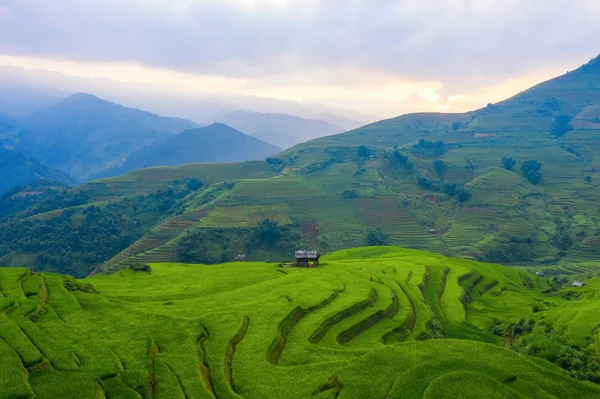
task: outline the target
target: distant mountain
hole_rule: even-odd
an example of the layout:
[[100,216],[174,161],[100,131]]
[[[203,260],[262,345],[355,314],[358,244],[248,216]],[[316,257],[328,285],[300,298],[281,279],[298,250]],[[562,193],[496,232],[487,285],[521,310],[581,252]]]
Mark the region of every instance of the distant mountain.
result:
[[[293,246],[328,252],[353,246],[386,244],[499,263],[543,267],[549,274],[580,264],[590,266],[571,269],[585,274],[598,265],[600,241],[600,57],[574,71],[538,85],[504,101],[464,114],[430,113],[409,114],[374,123],[352,131],[305,142],[264,161],[230,164],[195,164],[178,167],[141,169],[112,179],[95,181],[66,192],[65,200],[32,210],[28,215],[45,214],[43,218],[28,218],[24,213],[10,223],[0,223],[0,260],[9,265],[20,265],[23,254],[35,259],[36,267],[59,271],[82,269],[82,275],[105,260],[102,270],[113,271],[138,262],[169,262],[186,260],[192,251],[198,256],[195,261],[206,263],[231,259],[232,254],[245,253],[249,260],[269,260],[282,247],[274,243],[267,249],[252,244],[251,239],[266,226],[256,224],[266,219],[279,223],[281,241],[299,243]],[[203,150],[234,152],[229,140],[216,147],[207,145],[195,148],[184,141],[184,150],[196,155]],[[159,164],[154,159],[170,153],[163,148],[145,154],[146,164],[134,164],[132,168]],[[83,248],[79,237],[90,232],[98,242]],[[103,221],[104,234],[95,233],[98,219]],[[186,184],[185,179],[200,179],[205,185]],[[181,151],[168,156],[188,161]],[[84,205],[73,211],[72,202]],[[60,259],[61,253],[68,253],[70,258]],[[69,229],[74,233],[66,237],[64,230]]]
[[344,129],[344,131],[349,131],[358,128],[368,123],[361,121],[340,116],[329,113],[324,113],[317,116],[319,120],[322,120],[338,126]]
[[8,77],[4,76],[0,73],[0,113],[4,113],[19,116],[23,116],[37,111],[42,108],[54,105],[59,101],[67,97],[68,93],[51,88],[37,86],[18,84],[12,84],[8,81]]
[[175,166],[192,163],[237,162],[262,159],[280,152],[281,148],[277,147],[253,137],[247,135],[224,124],[216,123],[206,127],[187,130],[163,142],[159,142],[150,146],[140,149],[129,156],[121,167],[107,173],[114,176],[139,169],[157,166]]
[[249,112],[243,111],[236,111],[223,118],[224,123],[246,133],[283,148],[288,148],[305,141],[325,136],[344,132],[346,130],[341,127],[322,120],[314,120],[306,119],[286,114]]
[[92,95],[79,93],[71,96],[52,106],[40,110],[20,121],[24,129],[19,135],[18,146],[19,150],[33,157],[49,167],[58,169],[74,177],[79,181],[86,181],[92,176],[120,165],[132,153],[157,141],[163,140],[184,130],[197,126],[194,122],[182,119],[165,117],[135,109],[128,108],[99,98]]
[[0,142],[8,140],[11,141],[14,137],[20,130],[20,127],[16,121],[12,116],[0,113]]
[[41,179],[45,179],[67,184],[74,185],[75,181],[70,177],[63,173],[46,167],[34,160],[16,151],[7,145],[0,145],[0,194],[16,186],[21,186],[28,185],[34,181]]

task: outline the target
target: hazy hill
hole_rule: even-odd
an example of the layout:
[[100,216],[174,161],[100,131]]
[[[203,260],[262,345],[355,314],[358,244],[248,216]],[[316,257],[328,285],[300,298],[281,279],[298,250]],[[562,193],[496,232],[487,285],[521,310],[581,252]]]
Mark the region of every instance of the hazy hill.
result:
[[0,194],[16,186],[27,185],[38,179],[44,179],[56,181],[62,183],[73,185],[75,184],[74,180],[62,172],[46,167],[34,160],[24,155],[4,146],[0,145]]
[[343,132],[345,129],[333,124],[320,120],[309,120],[286,114],[266,113],[237,111],[230,114],[224,118],[223,122],[228,125],[262,140],[283,148],[288,148],[299,143],[320,137]]
[[56,89],[24,84],[12,81],[10,76],[4,76],[5,68],[7,67],[0,66],[0,113],[4,113],[19,116],[24,116],[32,113],[42,108],[54,105],[59,101],[67,97],[67,93],[56,90]]
[[216,123],[206,127],[187,130],[162,142],[157,143],[141,149],[130,155],[121,167],[113,171],[108,171],[112,175],[117,175],[139,169],[157,166],[173,166],[194,163],[237,162],[262,159],[280,152],[281,149],[258,139],[244,134],[226,125]]
[[42,109],[27,117],[21,119],[21,123],[25,130],[20,135],[19,149],[47,165],[60,170],[74,177],[79,181],[85,181],[91,176],[121,164],[128,155],[141,148],[195,126],[193,122],[175,118],[168,118],[105,101],[89,94],[75,94],[53,106]]
[[[237,253],[245,253],[249,260],[279,260],[291,257],[295,248],[313,248],[325,251],[376,243],[423,249],[458,257],[513,264],[547,265],[558,269],[577,263],[598,260],[600,244],[600,67],[598,58],[575,71],[536,86],[505,101],[466,114],[410,114],[371,124],[356,130],[303,143],[265,161],[233,164],[195,165],[140,170],[112,179],[91,182],[67,193],[65,198],[30,210],[11,225],[0,225],[0,232],[6,239],[3,263],[13,265],[25,255],[35,258],[35,265],[55,270],[91,269],[94,261],[106,261],[98,270],[114,271],[133,263],[180,260],[192,253],[196,262],[213,263],[234,258]],[[107,239],[97,253],[95,247],[78,248],[78,232],[93,230],[97,221],[118,216],[118,209],[128,209],[127,217],[104,235]],[[148,214],[127,202],[141,195],[147,203]],[[256,246],[256,236],[273,234],[270,248]],[[36,228],[50,233],[43,243],[36,238]],[[73,229],[73,244],[64,239],[63,228]],[[75,262],[72,258],[88,256],[87,250],[98,256]],[[199,179],[203,185],[184,183],[185,179]],[[267,218],[278,225],[257,225]],[[67,250],[71,259],[59,258]],[[40,244],[34,251],[28,241]],[[112,208],[94,208],[109,203]],[[78,205],[70,208],[65,203]]]
[[14,144],[14,140],[15,136],[19,133],[21,129],[14,117],[9,115],[0,113],[0,143],[9,143]]

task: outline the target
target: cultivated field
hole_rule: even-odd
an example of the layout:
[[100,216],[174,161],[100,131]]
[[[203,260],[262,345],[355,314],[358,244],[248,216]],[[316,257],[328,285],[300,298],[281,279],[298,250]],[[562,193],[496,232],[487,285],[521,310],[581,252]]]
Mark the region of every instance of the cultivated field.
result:
[[[598,351],[597,300],[600,278],[588,278],[586,287],[545,293],[551,282],[524,270],[463,260],[412,250],[384,247],[370,247],[337,252],[323,258],[321,267],[314,269],[281,268],[277,263],[235,263],[211,266],[163,263],[153,264],[151,273],[125,270],[78,280],[55,274],[37,274],[24,269],[0,269],[0,398],[362,398],[600,398],[600,386],[571,378],[568,372],[548,361],[508,349],[519,334],[491,334],[497,323],[517,323],[522,319],[535,326],[552,325],[555,331],[563,331],[570,344]],[[579,270],[593,271],[588,265]]]

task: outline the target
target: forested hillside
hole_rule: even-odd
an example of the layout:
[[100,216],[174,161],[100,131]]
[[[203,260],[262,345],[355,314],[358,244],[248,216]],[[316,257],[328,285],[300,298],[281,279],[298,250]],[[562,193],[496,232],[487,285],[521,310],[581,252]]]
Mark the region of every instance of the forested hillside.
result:
[[[75,235],[88,226],[81,214],[89,207],[98,207],[99,219],[105,210],[138,197],[176,198],[177,208],[158,210],[131,234],[117,225],[110,237],[127,236],[126,240],[104,244],[97,252],[92,245],[83,251],[75,246],[70,249],[68,257],[90,257],[84,268],[88,272],[95,261],[100,270],[117,270],[137,261],[169,261],[181,259],[198,262],[220,262],[245,252],[250,260],[288,259],[299,246],[327,251],[355,246],[387,244],[426,250],[458,257],[513,264],[532,264],[551,268],[598,259],[600,243],[600,163],[600,58],[577,70],[537,86],[503,102],[464,114],[412,114],[372,124],[356,130],[304,143],[263,162],[144,169],[120,177],[92,182],[73,190],[67,196],[84,199],[75,207],[60,201],[35,209],[0,226],[3,236],[12,238],[14,229],[28,230],[19,226],[42,224],[50,239],[33,238],[37,245],[5,246],[3,261],[11,265],[27,264],[46,269],[61,270],[60,262],[47,263],[39,254],[56,247],[60,231],[51,225],[59,216]],[[180,198],[170,187],[192,177],[203,183]],[[257,245],[256,237],[264,227],[274,232]],[[215,244],[205,250],[187,251],[192,247],[200,248],[207,240]],[[140,239],[128,247],[128,241]]]
[[56,182],[43,179],[33,181],[30,185],[15,186],[0,195],[0,220],[10,217],[36,205],[45,200],[69,189],[69,186]]

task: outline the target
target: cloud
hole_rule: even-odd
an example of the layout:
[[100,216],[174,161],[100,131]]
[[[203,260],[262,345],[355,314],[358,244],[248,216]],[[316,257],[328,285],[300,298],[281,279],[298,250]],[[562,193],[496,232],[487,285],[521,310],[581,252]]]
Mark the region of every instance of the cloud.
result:
[[544,76],[550,71],[564,71],[574,68],[599,52],[596,38],[600,36],[600,4],[595,0],[282,0],[3,0],[0,6],[0,55],[76,62],[94,65],[136,65],[154,70],[223,78],[232,91],[241,85],[251,96],[264,89],[266,95],[283,96],[287,90],[307,98],[319,87],[325,90],[320,97],[344,97],[353,93],[368,93],[368,102],[380,95],[390,101],[390,110],[415,95],[443,108],[471,93],[533,75]]
[[429,79],[462,82],[466,76],[501,78],[551,62],[564,62],[572,57],[590,56],[599,51],[595,38],[600,35],[600,8],[595,0],[429,0],[323,0],[220,0],[216,1],[166,0],[3,0],[0,29],[0,48],[5,54],[56,57],[87,61],[128,62],[186,71],[256,77],[287,72],[293,69],[307,70],[325,68],[351,67],[418,79]]

